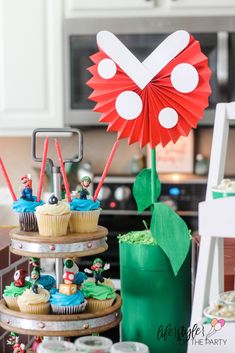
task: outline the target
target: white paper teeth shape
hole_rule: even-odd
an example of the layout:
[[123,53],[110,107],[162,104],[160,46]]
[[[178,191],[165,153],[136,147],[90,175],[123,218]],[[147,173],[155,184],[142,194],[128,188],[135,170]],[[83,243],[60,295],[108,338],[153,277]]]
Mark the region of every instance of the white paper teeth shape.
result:
[[130,51],[113,33],[106,31],[102,31],[97,34],[97,42],[99,47],[131,78],[140,89],[144,89],[151,80],[172,60],[184,49],[186,48],[190,40],[190,34],[182,29],[171,34],[141,63]]

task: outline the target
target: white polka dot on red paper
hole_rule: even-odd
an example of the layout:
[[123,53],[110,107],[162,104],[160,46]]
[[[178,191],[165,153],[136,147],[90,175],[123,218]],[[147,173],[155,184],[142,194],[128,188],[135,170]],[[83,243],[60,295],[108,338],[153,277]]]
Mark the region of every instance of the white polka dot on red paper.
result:
[[141,98],[138,94],[132,91],[125,91],[121,93],[120,93],[117,98],[115,103],[115,107],[117,112],[119,116],[127,120],[132,120],[138,117],[142,111],[143,105]]
[[187,63],[183,63],[175,66],[171,74],[171,82],[174,88],[178,91],[182,93],[189,93],[193,91],[197,86],[199,81],[199,75],[197,71],[193,65]]
[[98,72],[100,76],[104,79],[110,79],[114,77],[117,71],[117,67],[114,61],[108,58],[105,58],[100,61],[98,65]]
[[168,107],[164,108],[159,112],[158,119],[162,127],[170,129],[176,126],[178,122],[178,115],[177,111],[172,108]]

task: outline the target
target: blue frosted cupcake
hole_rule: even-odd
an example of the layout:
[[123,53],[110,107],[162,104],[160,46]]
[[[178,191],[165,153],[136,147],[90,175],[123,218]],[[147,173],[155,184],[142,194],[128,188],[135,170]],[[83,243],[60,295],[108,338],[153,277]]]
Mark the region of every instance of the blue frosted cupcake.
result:
[[50,292],[50,300],[51,306],[53,313],[58,314],[65,314],[63,315],[71,314],[75,314],[84,311],[87,303],[82,292],[81,291],[77,291],[73,294],[67,295],[69,294],[64,294],[60,293],[58,289],[52,289]]
[[16,201],[13,202],[12,208],[17,214],[18,212],[19,218],[20,229],[21,231],[32,232],[37,232],[38,230],[37,220],[35,215],[35,211],[36,207],[44,204],[43,200],[38,202],[35,200],[38,199],[34,196],[32,196],[32,201],[27,200],[22,198],[20,198]]
[[91,199],[87,199],[73,198],[71,202],[70,201],[71,217],[69,223],[70,231],[73,232],[81,233],[86,232],[93,232],[97,231],[98,222],[100,213],[101,212],[100,203],[99,201],[94,201]]

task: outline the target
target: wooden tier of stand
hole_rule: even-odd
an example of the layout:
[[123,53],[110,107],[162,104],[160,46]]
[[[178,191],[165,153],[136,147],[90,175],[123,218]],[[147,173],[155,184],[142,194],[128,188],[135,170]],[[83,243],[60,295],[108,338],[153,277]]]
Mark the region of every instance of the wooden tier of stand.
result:
[[108,233],[108,229],[99,225],[97,231],[92,233],[71,233],[64,236],[52,237],[41,236],[36,232],[22,232],[18,227],[10,231],[11,244],[10,251],[15,254],[28,257],[51,258],[81,257],[94,255],[106,251],[108,247],[106,242]]
[[118,325],[121,320],[121,314],[120,310],[121,304],[121,299],[118,294],[113,306],[101,312],[97,312],[96,314],[82,313],[70,315],[57,315],[53,314],[49,315],[39,315],[27,314],[11,310],[12,309],[8,309],[4,300],[0,301],[0,324],[3,329],[21,334],[40,336],[76,336],[89,335],[93,333],[98,333],[106,331]]

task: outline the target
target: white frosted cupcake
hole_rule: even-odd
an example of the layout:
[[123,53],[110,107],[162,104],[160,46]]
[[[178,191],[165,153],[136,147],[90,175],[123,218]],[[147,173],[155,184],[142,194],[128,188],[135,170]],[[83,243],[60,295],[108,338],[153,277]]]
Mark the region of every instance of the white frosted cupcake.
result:
[[22,295],[18,298],[17,302],[21,312],[25,313],[36,314],[48,314],[50,311],[50,305],[49,298],[50,300],[50,295],[49,291],[45,290],[44,288],[38,287],[37,289],[37,293],[32,290],[32,288],[28,289],[26,289]]
[[38,224],[39,232],[40,236],[62,236],[67,234],[67,230],[70,217],[71,216],[70,207],[68,203],[63,201],[59,201],[54,195],[49,198],[48,203],[42,206],[36,207],[36,215]]

